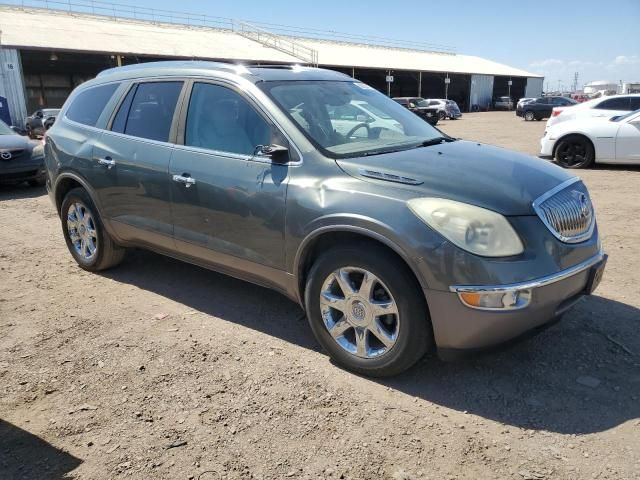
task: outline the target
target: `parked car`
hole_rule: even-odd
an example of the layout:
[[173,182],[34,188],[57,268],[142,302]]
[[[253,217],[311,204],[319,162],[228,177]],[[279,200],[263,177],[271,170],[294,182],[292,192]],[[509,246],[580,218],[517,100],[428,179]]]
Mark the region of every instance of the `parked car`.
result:
[[518,100],[516,108],[522,108],[525,104],[530,103],[536,100],[536,98],[526,98],[526,97]]
[[437,124],[439,119],[438,108],[429,106],[427,101],[423,98],[417,97],[395,97],[392,99],[426,121],[433,126]]
[[32,115],[28,116],[25,122],[25,128],[28,135],[32,138],[36,138],[39,136],[43,136],[46,130],[52,125],[60,111],[60,109],[54,109],[46,108],[35,111]]
[[25,181],[34,186],[44,184],[44,176],[45,174],[43,149],[41,144],[38,148],[36,143],[31,141],[26,137],[18,134],[8,126],[4,122],[0,121],[0,183],[21,183]]
[[581,117],[554,125],[546,130],[541,141],[541,157],[552,159],[565,168],[587,168],[598,163],[640,164],[640,109],[620,116],[614,116],[610,118],[594,117]]
[[348,137],[357,136],[361,137],[370,136],[372,131],[379,129],[385,130],[390,132],[403,133],[402,126],[391,117],[384,112],[379,110],[365,102],[359,101],[354,101],[349,104],[334,106],[328,109],[328,114],[334,129],[339,133]]
[[547,121],[547,128],[564,121],[589,117],[600,117],[609,118],[613,116],[623,115],[635,110],[640,109],[640,94],[629,94],[627,95],[619,95],[606,97],[602,97],[575,105],[570,108],[564,107],[554,107],[552,111],[551,115]]
[[494,102],[494,109],[499,110],[506,110],[510,111],[513,110],[514,106],[513,100],[508,96],[501,96],[503,97],[498,97]]
[[578,104],[575,100],[566,97],[558,96],[546,96],[537,98],[535,101],[525,104],[516,110],[516,115],[522,117],[527,121],[540,120],[551,117],[553,107],[566,107]]
[[[143,247],[276,289],[303,305],[315,336],[336,362],[354,371],[373,376],[395,375],[411,366],[434,346],[444,359],[469,350],[489,347],[546,325],[596,288],[606,264],[587,187],[564,169],[526,155],[447,136],[373,88],[335,71],[301,67],[281,68],[251,67],[205,62],[159,62],[109,69],[74,90],[45,139],[47,182],[69,251],[80,267],[91,272],[107,269],[121,263],[127,247]],[[337,133],[328,114],[332,108],[360,103],[397,121],[402,132],[381,125],[362,137]]]
[[444,99],[426,99],[422,102],[417,102],[419,107],[423,102],[425,106],[433,107],[437,108],[438,116],[439,120],[443,120],[447,118],[453,120],[460,118],[462,114],[456,102],[452,100]]

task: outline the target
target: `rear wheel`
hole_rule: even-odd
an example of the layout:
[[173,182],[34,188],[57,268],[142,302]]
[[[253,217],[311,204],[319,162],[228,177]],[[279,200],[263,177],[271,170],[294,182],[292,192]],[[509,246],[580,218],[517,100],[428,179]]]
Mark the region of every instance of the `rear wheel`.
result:
[[445,120],[447,116],[445,112],[443,111],[439,111],[438,113],[438,117],[440,121]]
[[412,273],[402,264],[389,257],[389,253],[376,246],[365,248],[360,246],[334,248],[320,257],[314,264],[308,276],[305,294],[306,309],[311,327],[319,342],[337,363],[348,369],[362,374],[381,377],[397,374],[407,369],[420,359],[433,343],[430,321],[424,297]]
[[524,119],[527,121],[532,121],[535,119],[535,115],[534,114],[532,111],[526,111],[524,115]]
[[570,168],[574,169],[590,167],[593,163],[595,158],[595,154],[593,146],[589,140],[585,137],[580,135],[569,135],[558,142],[555,153],[555,158],[558,164],[565,168]]
[[63,232],[68,248],[70,252],[80,267],[89,271],[98,271],[110,268],[120,263],[126,254],[124,249],[115,244],[105,229],[99,216],[96,208],[87,192],[81,188],[75,188],[70,191],[63,200],[61,208],[61,220]]

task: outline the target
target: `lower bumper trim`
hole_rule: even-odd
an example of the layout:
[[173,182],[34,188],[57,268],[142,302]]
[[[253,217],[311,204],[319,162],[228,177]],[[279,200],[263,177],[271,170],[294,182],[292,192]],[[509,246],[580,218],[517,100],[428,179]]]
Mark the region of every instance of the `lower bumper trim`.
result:
[[511,284],[499,285],[455,285],[450,287],[451,292],[459,293],[468,292],[472,293],[474,292],[481,293],[485,292],[492,293],[501,293],[538,288],[560,281],[577,274],[592,267],[606,258],[606,254],[601,251],[599,253],[588,259],[574,266],[559,272],[543,277],[529,281]]

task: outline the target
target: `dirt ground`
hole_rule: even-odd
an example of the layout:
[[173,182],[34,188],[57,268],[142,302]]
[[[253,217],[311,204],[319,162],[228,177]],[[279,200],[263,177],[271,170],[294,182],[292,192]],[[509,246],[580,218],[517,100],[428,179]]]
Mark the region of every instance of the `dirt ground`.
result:
[[[640,470],[640,168],[599,168],[579,173],[591,190],[605,247],[611,258],[603,281],[595,295],[582,301],[559,323],[538,336],[506,350],[448,364],[430,356],[400,377],[382,381],[355,376],[336,367],[319,349],[298,306],[274,292],[147,252],[133,251],[119,268],[100,274],[88,274],[76,266],[66,248],[57,217],[43,189],[0,186],[0,479],[9,479],[282,479],[639,479]],[[535,154],[545,122],[524,122],[510,113],[480,113],[440,124],[446,133]]]

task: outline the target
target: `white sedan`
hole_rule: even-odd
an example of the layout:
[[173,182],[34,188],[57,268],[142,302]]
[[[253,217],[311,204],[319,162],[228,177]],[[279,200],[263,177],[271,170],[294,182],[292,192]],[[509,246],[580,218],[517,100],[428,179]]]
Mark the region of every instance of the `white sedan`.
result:
[[608,118],[580,118],[556,124],[546,130],[541,142],[541,148],[540,157],[544,158],[555,159],[558,164],[566,168],[587,168],[595,163],[640,164],[640,110],[636,110],[625,115]]
[[618,115],[624,115],[632,111],[640,109],[640,94],[624,94],[597,98],[592,100],[568,107],[566,106],[554,107],[546,125],[548,128],[559,123],[585,117],[604,117],[608,118]]

